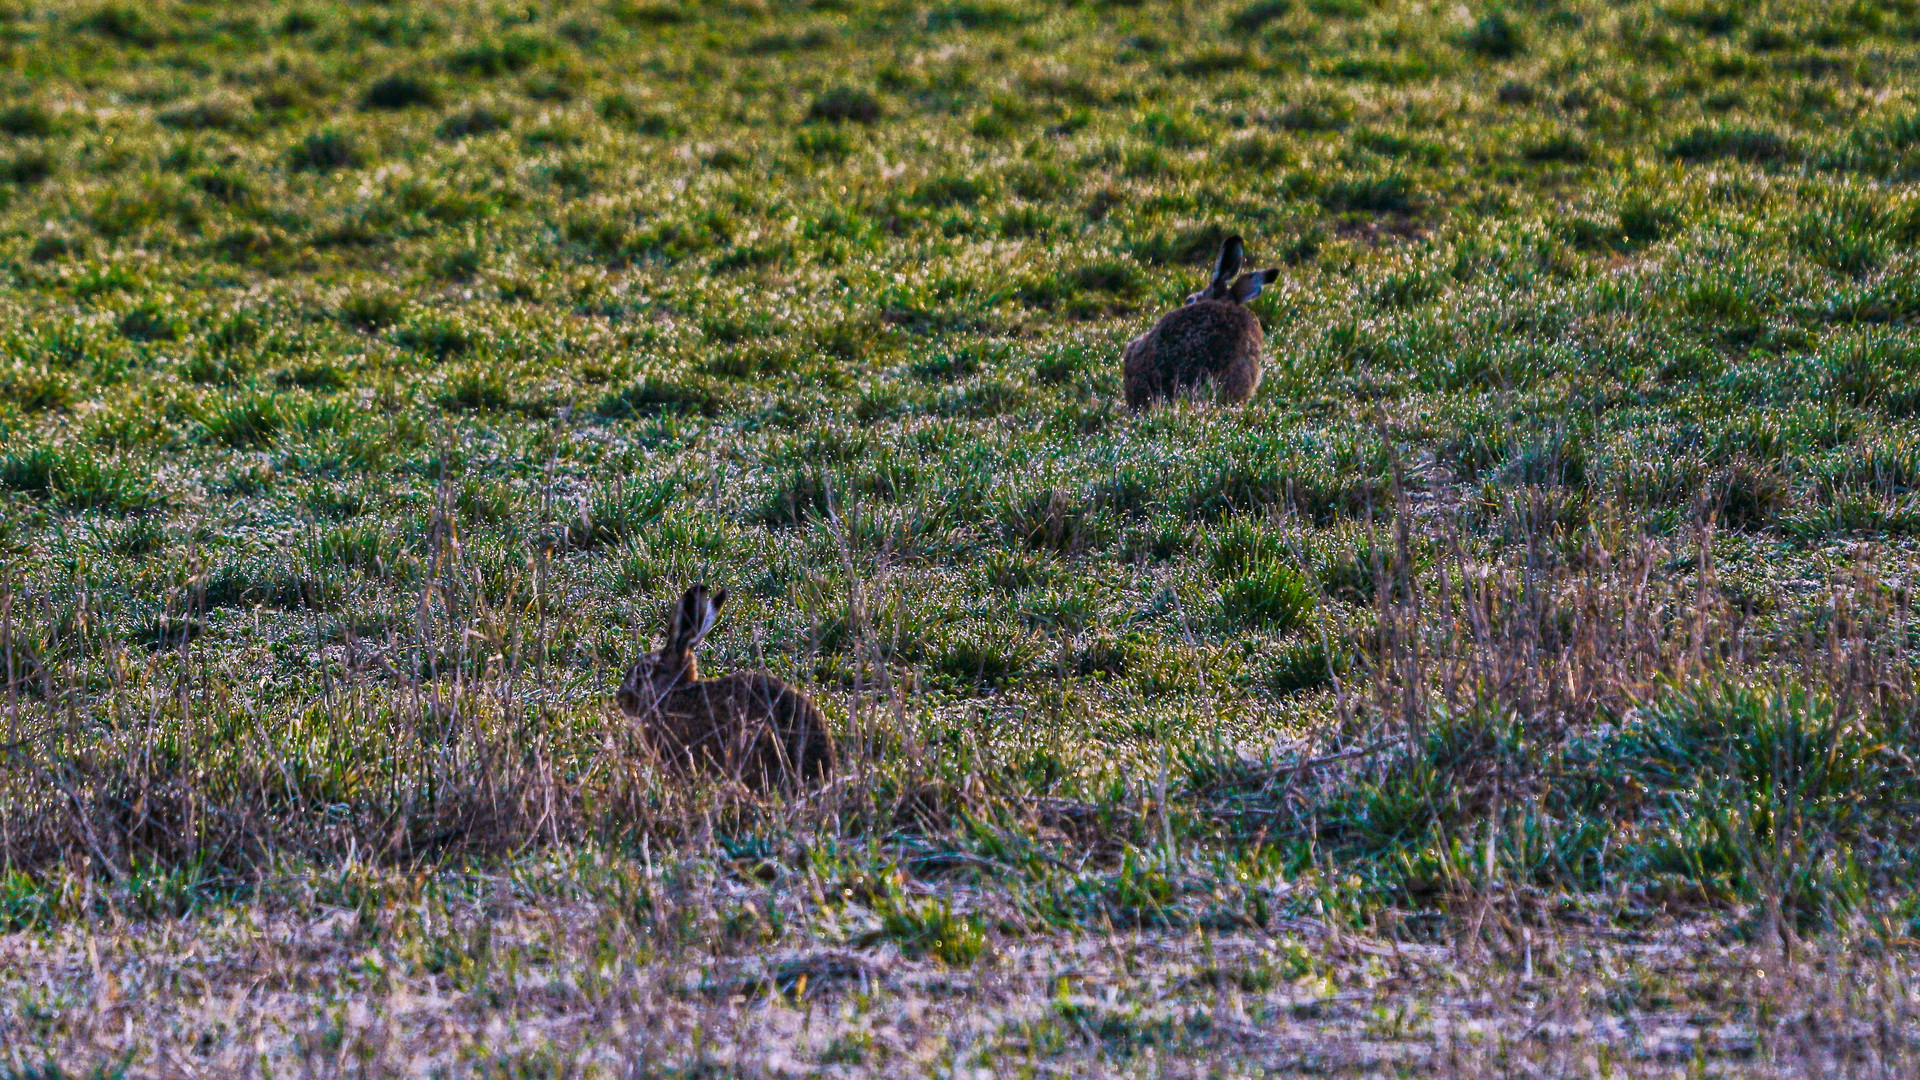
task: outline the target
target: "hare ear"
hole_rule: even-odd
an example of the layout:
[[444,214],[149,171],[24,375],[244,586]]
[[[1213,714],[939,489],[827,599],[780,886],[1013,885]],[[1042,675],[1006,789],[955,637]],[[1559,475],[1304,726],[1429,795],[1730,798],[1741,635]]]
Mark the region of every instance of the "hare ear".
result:
[[727,594],[723,587],[710,594],[702,583],[689,588],[682,598],[673,615],[669,628],[668,649],[672,651],[690,651],[697,647],[712,628]]
[[702,593],[702,606],[697,630],[690,645],[698,644],[710,631],[716,622],[720,608],[727,598],[727,592],[723,587],[710,594]]
[[1244,248],[1242,240],[1237,234],[1227,238],[1222,245],[1208,290],[1209,297],[1216,299],[1225,298],[1228,294],[1229,283],[1238,272],[1244,260]]
[[711,601],[703,584],[697,584],[686,590],[670,615],[665,643],[661,652],[669,654],[691,650],[711,627],[713,617],[718,607]]
[[1277,279],[1279,273],[1278,269],[1267,269],[1240,276],[1233,284],[1231,294],[1234,300],[1243,304],[1258,295],[1264,287]]

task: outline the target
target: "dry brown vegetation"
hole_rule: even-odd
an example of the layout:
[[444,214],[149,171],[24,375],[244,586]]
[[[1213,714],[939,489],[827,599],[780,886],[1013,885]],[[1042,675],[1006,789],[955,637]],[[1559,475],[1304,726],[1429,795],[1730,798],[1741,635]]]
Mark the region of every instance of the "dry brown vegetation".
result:
[[[1803,616],[1765,596],[1736,603],[1715,574],[1713,509],[1672,543],[1627,535],[1599,511],[1571,527],[1539,489],[1491,500],[1431,471],[1384,506],[1368,607],[1314,628],[1336,670],[1327,723],[1265,756],[1222,743],[1163,753],[1130,776],[1086,744],[1061,739],[1052,776],[1032,773],[1030,743],[987,728],[942,741],[909,672],[889,668],[868,616],[886,581],[848,597],[861,679],[829,699],[842,725],[840,780],[792,800],[660,776],[624,718],[602,702],[555,708],[535,670],[465,650],[504,639],[450,528],[428,562],[416,637],[345,645],[325,696],[267,728],[238,673],[206,663],[186,639],[153,652],[98,639],[16,685],[6,788],[11,919],[36,929],[6,939],[0,1031],[76,1067],[122,1059],[139,1075],[216,1075],[244,1067],[310,1073],[773,1075],[805,1067],[871,1076],[980,1067],[999,1075],[1536,1074],[1897,1075],[1914,1064],[1916,1025],[1905,880],[1913,783],[1902,748],[1914,707],[1904,590],[1883,580],[1888,551],[1837,550],[1826,597]],[[124,715],[89,724],[73,709],[83,657],[109,673]],[[1497,558],[1469,556],[1462,535],[1510,533]],[[830,518],[850,563],[884,565]],[[503,587],[537,594],[538,563]],[[7,635],[40,629],[8,612]]]
[[[361,879],[380,896],[377,908],[308,903],[293,911],[250,908],[185,924],[76,928],[49,938],[6,942],[7,995],[58,1035],[62,1061],[138,1061],[132,1075],[777,1076],[819,1071],[829,1075],[1164,1076],[1903,1076],[1914,1071],[1912,972],[1894,956],[1845,948],[1806,950],[1792,959],[1723,942],[1730,928],[1720,921],[1659,922],[1631,932],[1506,926],[1496,953],[1483,943],[1411,944],[1298,919],[1208,933],[1081,928],[1002,935],[976,962],[960,967],[885,944],[856,944],[874,929],[853,904],[824,919],[803,873],[769,880],[723,860],[653,871],[632,886],[675,905],[684,921],[665,926],[634,910],[602,865],[520,866],[511,876]],[[979,912],[1001,905],[951,878],[912,888]],[[763,944],[767,919],[793,919],[816,929]],[[606,891],[580,896],[582,877]]]

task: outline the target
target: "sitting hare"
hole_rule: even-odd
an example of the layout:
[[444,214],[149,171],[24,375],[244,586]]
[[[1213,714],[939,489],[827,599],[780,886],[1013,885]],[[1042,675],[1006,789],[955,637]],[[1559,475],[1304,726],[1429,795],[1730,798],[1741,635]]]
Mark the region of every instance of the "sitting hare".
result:
[[755,790],[822,779],[831,771],[831,741],[823,714],[802,692],[766,672],[737,672],[714,680],[700,680],[693,651],[713,626],[726,595],[724,588],[709,594],[703,584],[689,588],[670,615],[665,640],[659,651],[642,657],[629,669],[615,698],[622,711],[639,719],[656,750],[671,764],[715,772],[738,779]]
[[1279,276],[1276,268],[1236,276],[1245,257],[1241,237],[1232,235],[1223,242],[1208,289],[1190,296],[1185,305],[1161,317],[1150,330],[1129,342],[1123,352],[1123,377],[1127,406],[1137,410],[1156,400],[1211,386],[1229,402],[1240,403],[1251,398],[1261,379],[1262,327],[1245,304]]

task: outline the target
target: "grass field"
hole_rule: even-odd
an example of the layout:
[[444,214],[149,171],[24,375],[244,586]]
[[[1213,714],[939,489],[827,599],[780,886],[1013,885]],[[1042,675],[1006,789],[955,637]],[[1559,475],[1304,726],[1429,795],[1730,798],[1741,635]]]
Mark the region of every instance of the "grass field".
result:
[[[1920,6],[1914,0],[1432,3],[1373,0],[503,3],[0,0],[0,661],[0,1077],[259,1075],[617,1076],[1899,1075],[1919,1068],[1920,691],[1911,583],[1920,566]],[[610,697],[693,581],[731,591],[704,658],[715,672],[763,666],[813,693],[839,734],[839,778],[819,793],[777,798],[661,773]],[[1267,379],[1245,408],[1189,400],[1135,415],[1120,405],[1119,348],[1197,286],[1228,232],[1282,278],[1253,304],[1267,328]]]

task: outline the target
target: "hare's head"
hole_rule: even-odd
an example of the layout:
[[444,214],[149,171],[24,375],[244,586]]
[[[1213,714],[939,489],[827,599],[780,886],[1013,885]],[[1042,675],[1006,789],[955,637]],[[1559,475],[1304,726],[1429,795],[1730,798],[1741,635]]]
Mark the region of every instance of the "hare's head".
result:
[[1223,242],[1212,277],[1206,289],[1188,296],[1185,303],[1189,305],[1204,300],[1245,304],[1279,276],[1279,269],[1266,269],[1243,274],[1238,273],[1244,261],[1244,246],[1241,237],[1235,235],[1229,237]]
[[694,651],[713,626],[726,595],[724,587],[709,593],[705,585],[697,584],[687,590],[669,615],[665,639],[659,651],[642,656],[629,670],[616,696],[617,702],[624,711],[637,715],[650,711],[667,694],[677,688],[697,681],[698,673]]

